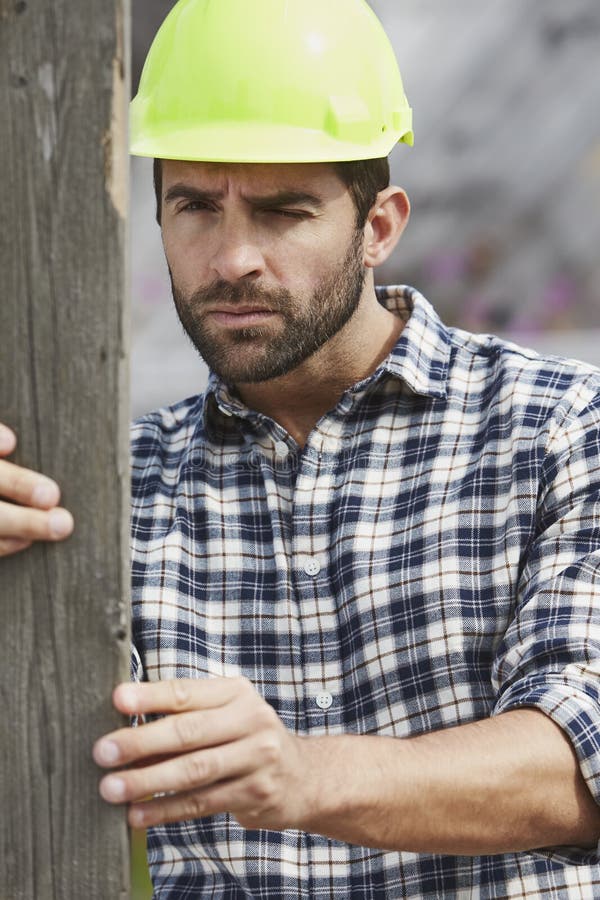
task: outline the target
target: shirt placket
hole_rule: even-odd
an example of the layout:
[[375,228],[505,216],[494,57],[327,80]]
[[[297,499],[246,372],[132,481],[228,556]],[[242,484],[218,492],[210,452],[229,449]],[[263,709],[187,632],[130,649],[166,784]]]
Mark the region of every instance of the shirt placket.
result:
[[303,672],[306,721],[309,733],[317,734],[340,731],[343,721],[341,706],[342,686],[342,667],[336,603],[331,587],[330,571],[331,525],[330,511],[332,492],[335,486],[335,460],[338,443],[334,437],[318,429],[312,433],[302,455],[294,490],[292,516],[292,570],[302,630]]
[[[302,648],[305,712],[308,733],[312,735],[342,733],[344,724],[343,701],[343,671],[337,611],[337,599],[333,594],[330,564],[332,537],[331,503],[335,494],[336,462],[341,445],[341,422],[333,418],[321,421],[311,434],[303,451],[294,490],[292,516],[292,568],[302,633]],[[345,895],[348,887],[349,853],[347,845],[316,835],[308,835],[310,895],[332,898]]]

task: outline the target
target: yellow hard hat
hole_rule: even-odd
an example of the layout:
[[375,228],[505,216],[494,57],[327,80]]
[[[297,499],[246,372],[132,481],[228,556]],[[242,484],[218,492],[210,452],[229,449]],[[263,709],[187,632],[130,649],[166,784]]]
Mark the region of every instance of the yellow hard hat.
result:
[[160,27],[146,60],[137,95],[131,105],[131,151],[134,155],[181,160],[250,163],[334,162],[386,157],[397,142],[413,143],[412,117],[394,52],[381,24],[365,0],[179,0]]

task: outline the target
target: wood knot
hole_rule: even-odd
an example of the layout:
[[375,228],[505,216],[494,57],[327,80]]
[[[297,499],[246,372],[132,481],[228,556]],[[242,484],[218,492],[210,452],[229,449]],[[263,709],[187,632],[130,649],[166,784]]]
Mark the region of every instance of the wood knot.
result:
[[11,87],[18,89],[22,89],[28,86],[29,81],[27,77],[23,75],[14,73],[10,75],[9,80]]

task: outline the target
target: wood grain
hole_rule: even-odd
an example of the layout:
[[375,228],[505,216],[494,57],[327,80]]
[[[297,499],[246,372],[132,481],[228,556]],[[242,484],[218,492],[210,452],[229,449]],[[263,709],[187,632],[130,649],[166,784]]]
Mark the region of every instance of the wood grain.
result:
[[0,564],[0,699],[0,899],[9,900],[124,900],[129,896],[128,839],[124,811],[110,808],[97,796],[99,773],[90,756],[95,738],[121,724],[110,703],[113,685],[128,678],[129,628],[128,505],[128,374],[126,113],[129,88],[129,0],[0,0],[0,420],[14,428],[20,441],[15,461],[53,476],[63,488],[63,503],[75,514],[75,535],[63,545],[40,545]]

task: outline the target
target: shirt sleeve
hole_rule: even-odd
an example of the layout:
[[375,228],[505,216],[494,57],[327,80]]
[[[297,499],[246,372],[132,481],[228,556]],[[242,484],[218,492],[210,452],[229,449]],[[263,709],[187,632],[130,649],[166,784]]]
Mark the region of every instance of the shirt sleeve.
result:
[[[545,452],[538,498],[538,515],[536,531],[523,562],[514,612],[494,662],[493,676],[498,697],[492,715],[521,707],[536,707],[554,720],[568,736],[576,753],[582,774],[593,797],[600,805],[600,393],[588,387],[580,386],[568,413],[550,424],[545,435]],[[600,860],[596,851],[552,847],[552,856],[588,864]]]

